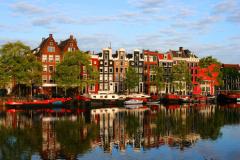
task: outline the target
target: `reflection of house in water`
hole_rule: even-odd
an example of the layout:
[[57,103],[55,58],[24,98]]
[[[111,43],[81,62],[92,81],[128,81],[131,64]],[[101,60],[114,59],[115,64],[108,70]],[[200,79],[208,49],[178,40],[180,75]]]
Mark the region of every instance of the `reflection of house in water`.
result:
[[8,110],[10,111],[6,112],[6,116],[5,118],[0,120],[0,125],[5,126],[3,127],[14,128],[20,128],[22,129],[27,128],[31,128],[32,126],[32,121],[31,117],[25,116],[26,115],[21,115],[16,112],[14,111],[16,110]]
[[53,119],[49,117],[43,117],[42,120],[42,155],[44,159],[56,159],[60,151],[60,145],[57,141],[56,136],[56,132],[55,132]]
[[[100,128],[100,143],[105,151],[109,152],[113,151],[112,150],[113,145],[121,151],[125,151],[127,143],[133,145],[134,150],[135,149],[140,149],[142,141],[143,125],[144,112],[149,109],[146,108],[129,110],[124,108],[103,108],[101,109],[94,109],[91,111],[92,121],[93,122],[98,124]],[[138,128],[137,129],[137,134],[135,135],[128,135],[126,131],[126,124],[125,120],[127,115],[133,115],[134,117],[138,117],[139,124],[140,124]]]

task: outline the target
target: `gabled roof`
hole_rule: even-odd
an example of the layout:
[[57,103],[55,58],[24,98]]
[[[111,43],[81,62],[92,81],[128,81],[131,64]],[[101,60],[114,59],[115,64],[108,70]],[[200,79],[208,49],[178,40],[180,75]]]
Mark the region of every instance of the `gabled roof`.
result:
[[184,48],[180,47],[179,51],[174,50],[170,50],[170,52],[173,56],[174,57],[189,58],[191,57],[198,58],[195,54],[194,55],[192,51],[191,53],[191,51],[187,49],[182,49]]
[[225,68],[234,68],[238,70],[240,70],[240,64],[222,64],[222,67]]

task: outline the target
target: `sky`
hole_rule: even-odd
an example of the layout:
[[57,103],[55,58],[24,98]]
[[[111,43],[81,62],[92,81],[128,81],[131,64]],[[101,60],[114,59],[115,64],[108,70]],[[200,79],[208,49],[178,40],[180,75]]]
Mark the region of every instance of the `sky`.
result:
[[80,50],[88,50],[96,52],[100,52],[102,48],[109,47],[111,42],[112,49],[125,48],[130,54],[134,48],[142,49],[157,50],[164,53],[170,49],[177,50],[180,46],[190,50],[200,57],[209,56],[213,56],[223,63],[240,63],[240,0],[141,0],[34,0],[0,0],[0,45],[7,42],[22,41],[33,48],[37,47],[40,43],[43,37],[47,38],[50,33],[52,33],[56,41],[66,40],[72,34],[77,39]]

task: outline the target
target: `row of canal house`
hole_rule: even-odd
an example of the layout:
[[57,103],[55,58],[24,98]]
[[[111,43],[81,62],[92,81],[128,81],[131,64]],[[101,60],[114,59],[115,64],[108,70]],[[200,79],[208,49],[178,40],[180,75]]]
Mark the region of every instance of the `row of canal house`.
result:
[[112,53],[112,49],[110,48],[104,48],[101,53],[97,54],[99,55],[99,71],[100,75],[99,82],[99,91],[103,92],[114,93],[123,93],[126,91],[125,80],[127,70],[130,66],[134,68],[139,77],[139,83],[137,87],[133,89],[132,88],[131,92],[136,93],[142,93],[144,92],[143,71],[144,62],[143,53],[139,50],[134,50],[132,54],[127,54],[125,50],[126,49],[118,49],[115,54]]
[[[172,66],[177,64],[181,61],[187,62],[191,74],[192,84],[185,84],[185,88],[181,90],[182,94],[191,94],[195,90],[196,86],[200,87],[204,92],[210,93],[210,87],[208,82],[199,85],[197,81],[198,71],[198,66],[199,58],[193,53],[187,49],[180,47],[179,50],[170,50],[165,53],[160,53],[156,51],[143,50],[134,50],[129,55],[124,48],[120,48],[114,54],[111,48],[104,48],[101,53],[97,54],[88,53],[91,55],[91,65],[93,65],[99,69],[99,80],[98,84],[88,86],[83,89],[83,93],[96,93],[100,92],[115,93],[126,93],[125,78],[128,67],[133,67],[136,71],[139,77],[139,85],[130,91],[133,93],[145,93],[151,95],[159,93],[179,93],[179,90],[170,83],[171,80]],[[34,53],[42,63],[43,68],[42,77],[42,88],[44,92],[48,94],[57,92],[57,86],[53,78],[54,73],[56,70],[56,65],[62,61],[65,52],[70,52],[79,50],[77,40],[72,35],[67,39],[57,44],[51,33],[48,38],[43,38],[38,48],[33,50]],[[164,68],[164,87],[159,91],[157,91],[157,87],[154,83],[155,75],[154,69],[159,66]],[[87,76],[86,73],[82,72],[83,76]]]

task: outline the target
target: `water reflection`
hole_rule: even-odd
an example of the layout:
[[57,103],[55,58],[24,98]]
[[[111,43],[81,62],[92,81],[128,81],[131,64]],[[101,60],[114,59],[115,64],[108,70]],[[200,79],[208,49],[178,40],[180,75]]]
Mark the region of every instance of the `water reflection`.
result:
[[240,124],[240,106],[237,104],[222,106],[217,106],[213,105],[181,105],[164,106],[160,105],[147,106],[137,109],[126,109],[122,107],[101,108],[89,109],[90,107],[83,109],[76,108],[74,109],[54,109],[22,110],[8,109],[10,110],[0,111],[0,159],[55,159],[59,158],[68,159],[73,159],[84,156],[97,149],[101,149],[103,153],[111,153],[115,150],[123,153],[130,149],[135,152],[147,151],[152,148],[158,148],[162,146],[166,146],[183,151],[187,148],[191,148],[199,141],[205,139],[213,142],[222,136],[221,129],[224,125],[229,125]]

